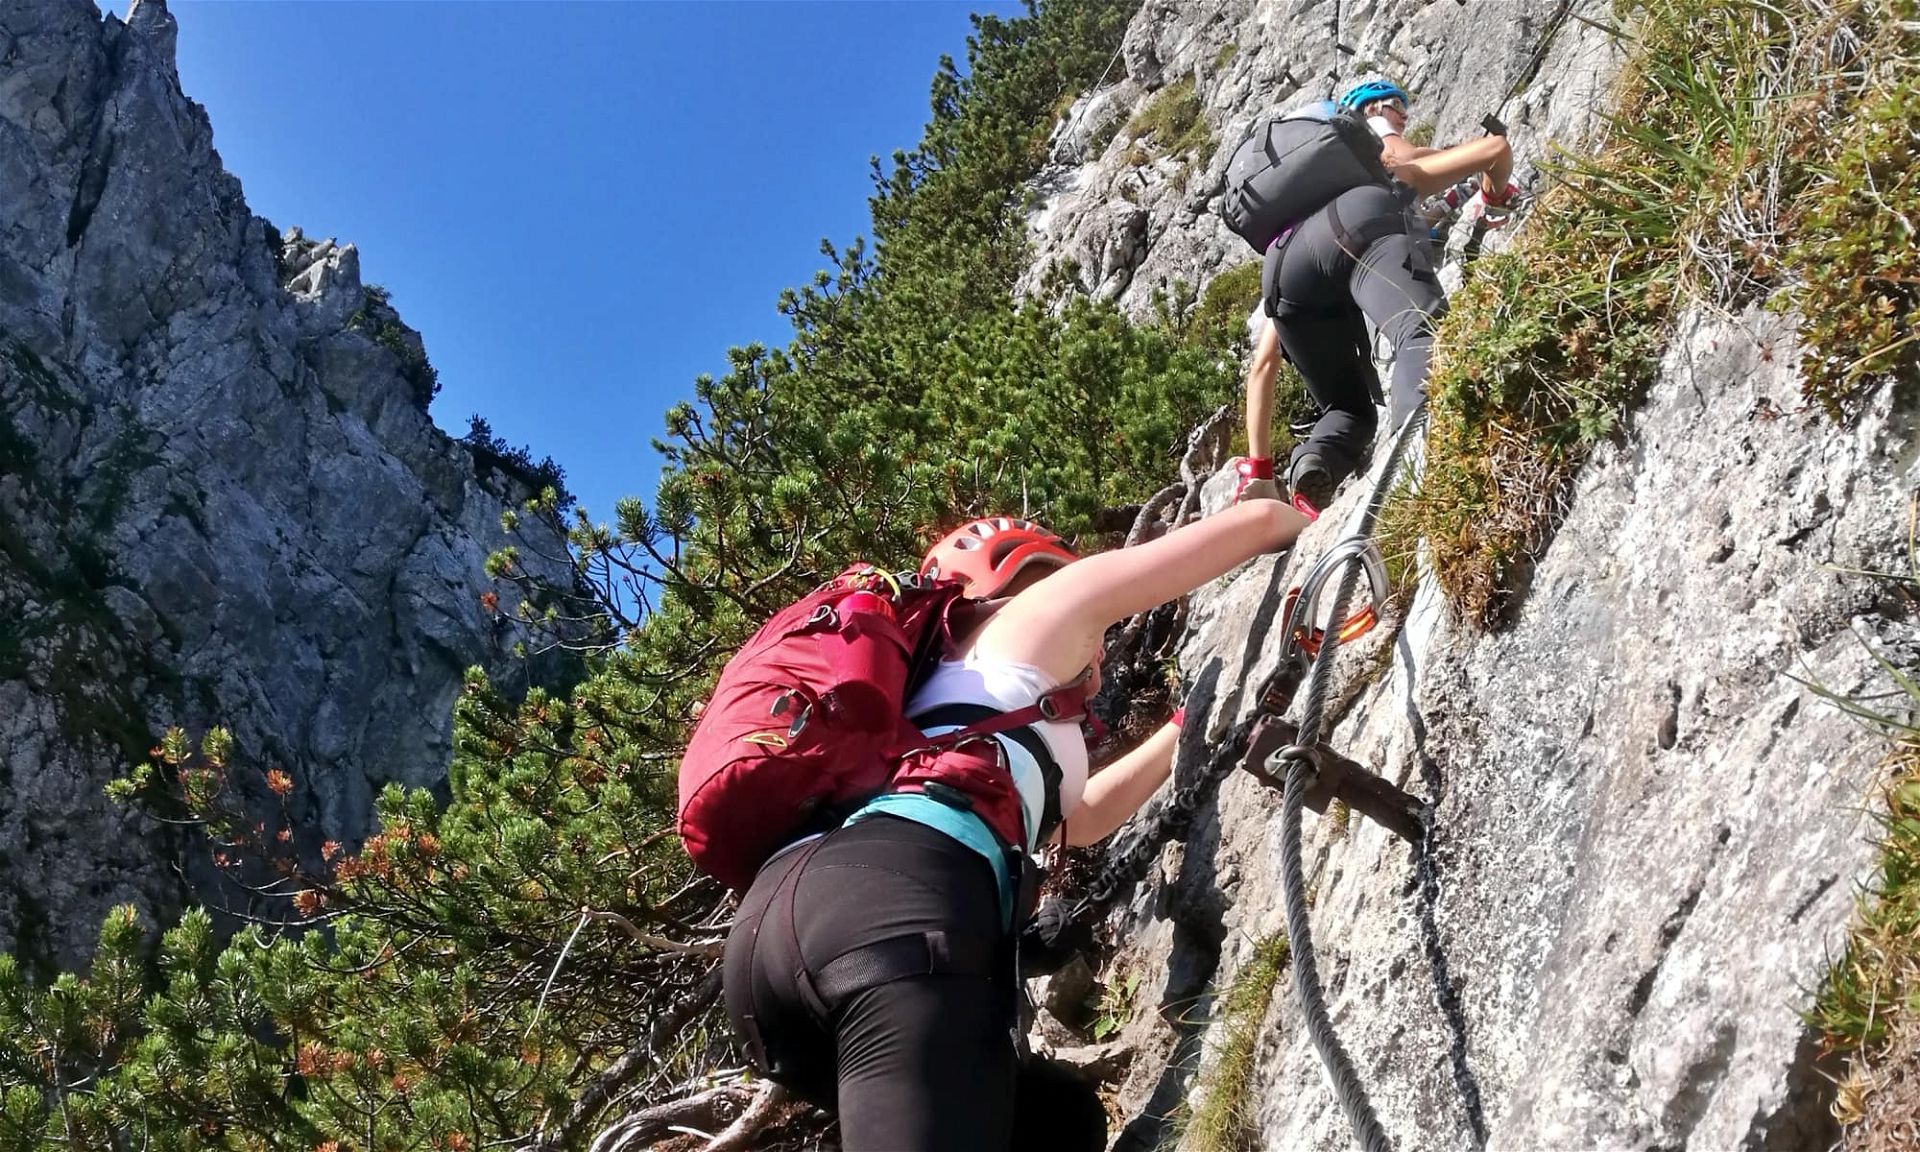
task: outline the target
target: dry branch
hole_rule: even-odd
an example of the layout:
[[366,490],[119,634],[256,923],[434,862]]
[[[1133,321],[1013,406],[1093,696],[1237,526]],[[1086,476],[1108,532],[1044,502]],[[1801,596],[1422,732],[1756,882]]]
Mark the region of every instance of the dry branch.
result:
[[[717,1087],[690,1097],[651,1106],[629,1114],[600,1131],[589,1146],[589,1152],[626,1152],[671,1134],[678,1129],[711,1130],[739,1108],[741,1120],[754,1111],[760,1100],[750,1097],[745,1085],[734,1084]],[[708,1148],[719,1147],[717,1138]]]
[[755,1097],[738,1118],[707,1145],[703,1152],[739,1152],[747,1147],[755,1136],[764,1128],[786,1096],[780,1086],[770,1081],[762,1083]]
[[646,1037],[637,1043],[605,1070],[596,1081],[585,1089],[565,1118],[550,1132],[540,1134],[526,1152],[551,1152],[564,1146],[625,1086],[652,1069],[669,1040],[709,1007],[720,992],[722,973],[717,964],[690,996],[661,1017]]

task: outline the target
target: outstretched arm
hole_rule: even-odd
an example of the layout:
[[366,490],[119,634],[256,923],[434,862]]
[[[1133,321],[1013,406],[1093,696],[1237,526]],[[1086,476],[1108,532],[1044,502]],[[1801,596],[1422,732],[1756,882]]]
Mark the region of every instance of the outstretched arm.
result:
[[976,652],[995,659],[1032,664],[1062,682],[1072,679],[1092,663],[1106,628],[1115,622],[1188,593],[1259,555],[1289,546],[1309,521],[1300,513],[1280,501],[1260,500],[1236,505],[1144,544],[1094,555],[1066,566],[1017,595],[985,625],[972,645]]
[[1390,149],[1383,159],[1392,175],[1424,196],[1434,194],[1469,176],[1485,173],[1485,188],[1495,192],[1504,191],[1511,176],[1512,166],[1511,148],[1504,136],[1488,135],[1465,143],[1396,162]]
[[1176,723],[1168,722],[1135,748],[1092,775],[1088,780],[1082,803],[1065,822],[1066,841],[1070,846],[1082,847],[1094,844],[1112,834],[1151,796],[1168,777],[1180,730]]
[[1382,164],[1391,171],[1401,165],[1417,159],[1438,154],[1442,150],[1432,147],[1414,146],[1398,133],[1391,133],[1382,137]]

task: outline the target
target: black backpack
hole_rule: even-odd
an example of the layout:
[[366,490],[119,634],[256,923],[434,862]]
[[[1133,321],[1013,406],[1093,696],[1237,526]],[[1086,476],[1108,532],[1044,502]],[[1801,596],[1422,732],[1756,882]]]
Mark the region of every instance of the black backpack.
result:
[[1230,158],[1221,212],[1229,228],[1263,255],[1277,237],[1352,188],[1371,184],[1388,185],[1391,179],[1381,162],[1382,143],[1356,109],[1339,109],[1330,100],[1260,124]]

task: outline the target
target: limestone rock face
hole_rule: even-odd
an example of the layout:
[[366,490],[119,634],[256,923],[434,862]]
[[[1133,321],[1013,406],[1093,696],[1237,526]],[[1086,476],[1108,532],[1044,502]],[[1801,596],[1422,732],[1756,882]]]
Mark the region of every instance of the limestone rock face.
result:
[[291,809],[305,827],[346,842],[370,832],[372,795],[388,780],[429,786],[445,780],[452,704],[468,665],[511,673],[511,635],[482,605],[484,555],[504,543],[498,514],[524,492],[477,478],[471,457],[427,418],[431,386],[419,337],[361,283],[356,249],[277,230],[248,210],[238,181],[221,166],[205,111],[182,93],[174,65],[176,22],[161,0],[136,0],[123,23],[84,0],[16,0],[0,9],[0,536],[0,948],[69,963],[85,956],[107,906],[125,900],[159,911],[183,897],[164,841],[101,794],[167,724],[231,726],[250,763],[285,767],[297,782]]
[[[1920,663],[1920,632],[1882,583],[1849,570],[1905,571],[1908,500],[1917,481],[1914,423],[1889,389],[1845,429],[1799,410],[1793,322],[1761,313],[1685,317],[1646,404],[1581,473],[1558,531],[1502,629],[1485,635],[1456,624],[1434,587],[1422,586],[1398,628],[1343,653],[1327,742],[1432,805],[1432,838],[1422,855],[1367,820],[1308,817],[1304,849],[1319,965],[1335,1025],[1396,1148],[1824,1148],[1833,1136],[1822,1066],[1799,1017],[1841,946],[1856,892],[1873,865],[1871,806],[1884,740],[1821,698],[1887,690],[1875,654],[1903,668]],[[1206,280],[1255,257],[1215,215],[1228,153],[1255,118],[1328,94],[1334,3],[1146,0],[1106,84],[1063,119],[1031,224],[1039,258],[1024,287],[1038,293],[1054,260],[1074,260],[1083,287],[1144,318],[1156,289]],[[1117,1149],[1162,1148],[1220,1042],[1219,995],[1264,939],[1282,930],[1279,794],[1235,772],[1108,924],[1122,947],[1101,974],[1108,990],[1136,987]],[[1442,145],[1467,137],[1505,97],[1523,181],[1551,142],[1592,147],[1619,56],[1595,28],[1571,19],[1530,67],[1557,0],[1341,2],[1341,80],[1370,60],[1415,90],[1414,114]],[[1278,659],[1276,602],[1347,529],[1368,484],[1356,480],[1288,557],[1260,562],[1193,595],[1179,665],[1190,682],[1217,677],[1214,736],[1255,708],[1244,690]],[[1337,1150],[1353,1140],[1283,979],[1256,1042],[1254,1104],[1260,1147]],[[1185,158],[1138,149],[1122,126],[1176,83],[1192,83],[1217,147]],[[1607,5],[1575,2],[1573,12],[1607,23]],[[1231,475],[1209,484],[1208,507],[1224,503]]]
[[[1769,415],[1797,391],[1791,324],[1756,313],[1733,320],[1691,317],[1627,442],[1593,460],[1511,626],[1486,636],[1454,626],[1431,585],[1417,595],[1383,672],[1340,712],[1328,742],[1433,805],[1431,843],[1424,859],[1373,823],[1308,817],[1306,855],[1320,968],[1336,1025],[1389,1132],[1421,1147],[1823,1148],[1831,1137],[1823,1079],[1799,1016],[1842,942],[1856,891],[1873,864],[1870,800],[1885,740],[1821,700],[1812,686],[1856,697],[1888,687],[1872,652],[1910,668],[1920,640],[1911,620],[1889,612],[1885,584],[1834,569],[1900,570],[1912,471],[1912,429],[1897,418],[1890,393],[1856,426],[1839,432],[1812,414]],[[1237,969],[1256,940],[1281,930],[1278,795],[1239,772],[1162,869],[1169,890],[1134,905],[1140,961],[1188,996]],[[1256,565],[1197,602],[1182,667],[1221,663],[1226,684],[1271,661],[1275,635],[1258,625],[1257,608],[1340,536],[1357,497],[1351,490],[1290,559]],[[1284,987],[1266,1021],[1260,1060],[1260,1125],[1268,1147],[1344,1149],[1350,1137]],[[1364,680],[1367,654],[1354,651],[1343,667]]]

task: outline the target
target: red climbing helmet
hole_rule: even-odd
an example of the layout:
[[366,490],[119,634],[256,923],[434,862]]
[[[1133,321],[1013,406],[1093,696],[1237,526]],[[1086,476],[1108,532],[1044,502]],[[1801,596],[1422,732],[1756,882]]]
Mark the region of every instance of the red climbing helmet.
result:
[[969,596],[986,600],[1000,595],[1028,565],[1036,563],[1059,568],[1078,558],[1059,537],[1036,523],[1019,518],[993,517],[973,520],[948,533],[927,552],[920,569],[924,577],[964,581]]

